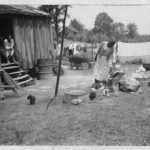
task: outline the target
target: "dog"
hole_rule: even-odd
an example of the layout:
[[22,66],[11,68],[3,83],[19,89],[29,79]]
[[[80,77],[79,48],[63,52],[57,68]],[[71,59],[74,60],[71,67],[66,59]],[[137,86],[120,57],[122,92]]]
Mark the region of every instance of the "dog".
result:
[[36,97],[30,94],[29,96],[28,94],[27,100],[30,100],[30,105],[34,105],[36,100]]

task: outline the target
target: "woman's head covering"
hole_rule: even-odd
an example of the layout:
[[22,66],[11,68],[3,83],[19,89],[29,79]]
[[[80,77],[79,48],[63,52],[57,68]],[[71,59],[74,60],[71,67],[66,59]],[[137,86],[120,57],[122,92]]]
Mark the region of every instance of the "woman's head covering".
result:
[[107,43],[107,47],[110,48],[111,48],[115,45],[115,41],[111,41]]
[[102,42],[102,43],[99,48],[96,55],[95,60],[96,62],[98,55],[101,57],[103,55],[104,51],[108,49],[109,50],[107,55],[107,59],[108,59],[113,55],[116,43],[114,40],[112,40],[108,42]]

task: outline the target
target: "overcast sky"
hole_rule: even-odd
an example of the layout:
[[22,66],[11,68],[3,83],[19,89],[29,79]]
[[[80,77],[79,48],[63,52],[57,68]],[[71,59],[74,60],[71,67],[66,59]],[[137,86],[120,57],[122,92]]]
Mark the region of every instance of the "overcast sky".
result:
[[112,6],[94,5],[72,5],[72,8],[70,8],[69,7],[68,12],[71,18],[67,19],[67,25],[69,24],[70,20],[75,18],[79,20],[82,24],[84,24],[86,28],[90,29],[94,27],[94,23],[96,16],[97,15],[101,12],[106,12],[114,21],[115,22],[121,22],[125,24],[132,23],[133,23],[137,24],[139,33],[142,34],[150,34],[150,5],[145,6]]
[[[94,22],[97,15],[101,12],[106,12],[114,21],[115,22],[121,22],[125,24],[125,25],[129,23],[135,23],[138,27],[138,32],[141,34],[150,34],[150,0],[105,0],[74,0],[74,3],[76,2],[76,5],[75,5],[70,5],[73,7],[68,9],[68,13],[70,16],[69,20],[68,18],[66,24],[69,25],[70,21],[70,20],[75,18],[81,22],[87,29],[90,29],[94,27]],[[130,6],[105,6],[102,4],[121,4],[125,5],[127,4]],[[48,0],[48,2],[52,4],[59,0]],[[73,0],[66,1],[68,0],[65,1],[69,4],[69,2],[72,4],[73,2]],[[137,4],[143,4],[140,6],[141,5],[135,6]],[[82,5],[78,5],[77,6],[78,3],[82,4]],[[86,3],[91,5],[84,5],[83,4],[87,4]],[[96,4],[97,2],[97,6],[92,4]],[[37,0],[34,0],[35,4],[36,3],[35,1]],[[65,4],[65,2],[61,4]],[[16,1],[18,0],[14,0]],[[33,0],[29,0],[31,1]]]

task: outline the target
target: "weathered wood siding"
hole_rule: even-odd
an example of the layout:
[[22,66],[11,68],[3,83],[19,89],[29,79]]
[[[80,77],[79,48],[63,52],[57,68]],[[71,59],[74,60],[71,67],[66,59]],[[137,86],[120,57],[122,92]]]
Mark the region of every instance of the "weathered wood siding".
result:
[[24,69],[28,69],[32,68],[36,65],[37,61],[37,59],[48,58],[49,54],[49,50],[53,51],[53,44],[52,29],[50,21],[51,20],[47,18],[35,17],[36,18],[30,17],[19,17],[13,19],[13,25],[14,37],[16,45],[16,52],[18,60],[21,64]]

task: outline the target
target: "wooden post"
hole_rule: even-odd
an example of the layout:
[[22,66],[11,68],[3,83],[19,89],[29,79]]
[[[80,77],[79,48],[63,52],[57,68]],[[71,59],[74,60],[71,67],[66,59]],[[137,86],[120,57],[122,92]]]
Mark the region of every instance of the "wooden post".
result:
[[65,28],[65,24],[67,12],[67,4],[66,6],[65,13],[63,23],[63,28],[62,35],[61,46],[61,50],[59,60],[59,65],[58,72],[56,85],[55,92],[55,96],[57,96],[59,84],[60,75],[61,67],[62,54],[64,41]]
[[[1,54],[0,57],[0,72],[2,70],[1,65]],[[1,81],[1,74],[0,77],[0,86],[2,84]]]
[[92,63],[93,61],[93,41],[92,43]]

